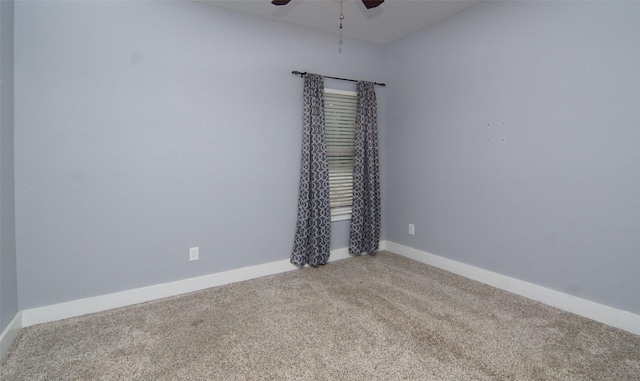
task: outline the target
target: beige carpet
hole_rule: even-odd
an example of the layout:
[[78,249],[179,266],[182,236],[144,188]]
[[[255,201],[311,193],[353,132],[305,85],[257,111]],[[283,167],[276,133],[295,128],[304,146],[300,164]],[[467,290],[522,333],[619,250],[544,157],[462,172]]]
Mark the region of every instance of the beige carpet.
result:
[[635,335],[492,288],[384,251],[373,258],[366,256],[334,262],[317,269],[309,268],[215,288],[182,296],[26,328],[0,365],[0,380],[400,380],[640,380],[640,336]]

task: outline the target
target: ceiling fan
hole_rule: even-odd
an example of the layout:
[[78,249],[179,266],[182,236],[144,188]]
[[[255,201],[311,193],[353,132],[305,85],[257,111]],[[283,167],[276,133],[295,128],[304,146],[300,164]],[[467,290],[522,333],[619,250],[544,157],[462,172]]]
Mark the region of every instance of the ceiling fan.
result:
[[[385,1],[383,0],[361,0],[364,5],[368,9],[374,8],[380,5]],[[272,2],[271,3],[277,6],[285,5],[289,3],[291,0],[272,0]]]

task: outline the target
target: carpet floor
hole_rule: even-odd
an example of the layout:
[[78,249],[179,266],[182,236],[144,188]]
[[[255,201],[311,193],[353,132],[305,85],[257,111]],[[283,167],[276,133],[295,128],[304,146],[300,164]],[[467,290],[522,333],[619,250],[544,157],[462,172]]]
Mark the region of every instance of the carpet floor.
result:
[[25,328],[0,365],[0,380],[11,380],[640,380],[640,337],[461,277],[388,252],[382,252],[374,257],[364,256],[333,262],[319,268],[307,268],[160,300]]

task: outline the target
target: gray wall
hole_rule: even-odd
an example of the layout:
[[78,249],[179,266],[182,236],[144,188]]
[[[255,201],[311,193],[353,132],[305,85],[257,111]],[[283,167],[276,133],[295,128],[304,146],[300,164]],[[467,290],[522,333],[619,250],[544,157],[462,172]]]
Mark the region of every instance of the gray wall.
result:
[[[20,2],[16,3],[15,33],[16,187],[19,305],[23,309],[156,284],[289,258],[295,229],[302,121],[302,80],[290,73],[296,70],[382,81],[382,51],[377,45],[346,39],[339,54],[338,37],[307,29],[264,20],[193,2]],[[347,223],[334,223],[333,248],[347,247]],[[189,246],[200,246],[200,261],[187,261]],[[327,86],[345,89],[356,88],[350,83],[327,80]],[[384,111],[384,94],[379,90],[380,106]]]
[[14,200],[14,141],[13,60],[13,31],[14,1],[0,1],[0,333],[4,330],[18,312],[17,283]]
[[[480,4],[386,49],[389,86],[387,93],[386,189],[384,201],[386,210],[385,234],[388,240],[635,313],[640,313],[640,276],[640,74],[640,2],[489,2]],[[408,223],[416,224],[416,236],[407,235]]]

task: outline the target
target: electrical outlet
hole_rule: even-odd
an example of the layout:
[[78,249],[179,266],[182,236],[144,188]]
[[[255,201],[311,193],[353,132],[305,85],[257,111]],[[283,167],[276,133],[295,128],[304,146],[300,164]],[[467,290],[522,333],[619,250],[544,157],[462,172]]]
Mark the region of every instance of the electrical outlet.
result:
[[415,225],[413,224],[409,224],[408,227],[408,233],[411,235],[415,235]]
[[194,261],[199,260],[199,247],[191,247],[189,250],[189,261]]

